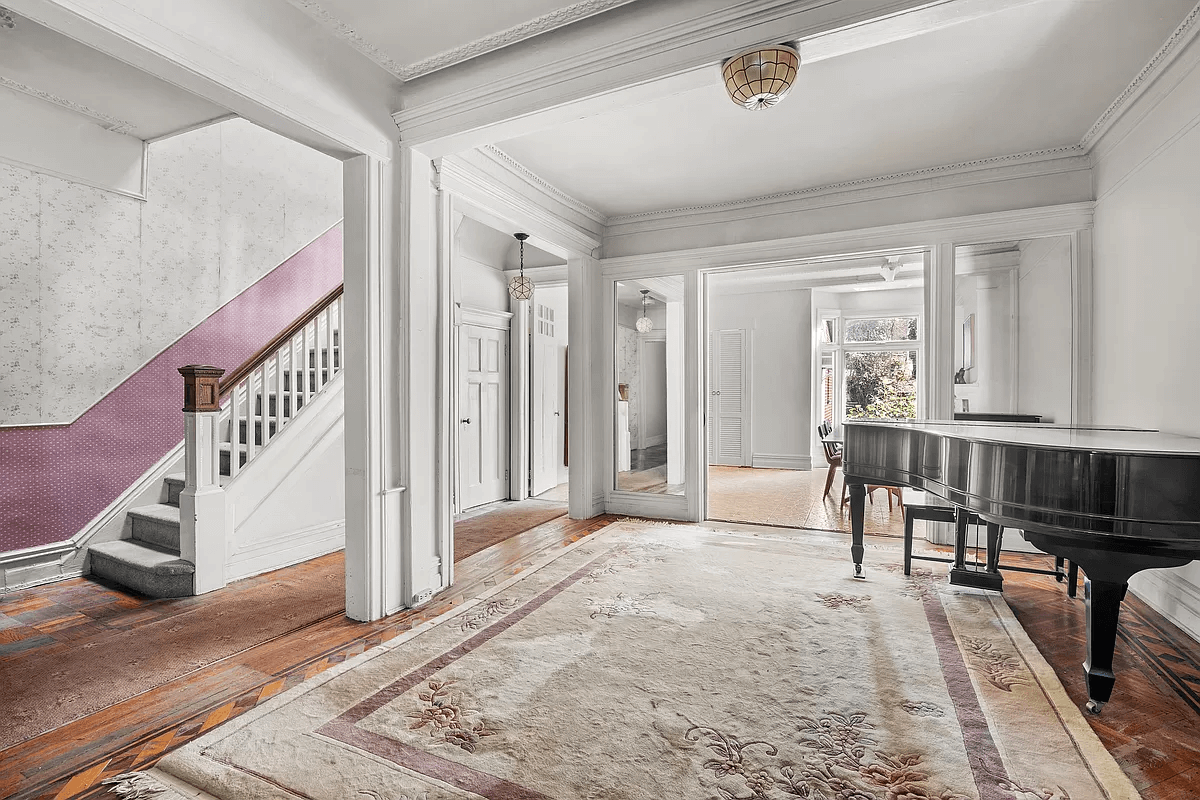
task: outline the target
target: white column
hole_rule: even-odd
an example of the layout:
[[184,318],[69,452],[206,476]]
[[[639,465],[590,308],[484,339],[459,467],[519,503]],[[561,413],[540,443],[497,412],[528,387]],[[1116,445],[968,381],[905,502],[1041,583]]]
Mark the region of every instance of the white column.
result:
[[402,347],[394,366],[399,371],[401,438],[406,445],[394,454],[405,486],[400,545],[401,586],[393,601],[400,607],[420,606],[445,585],[441,554],[441,543],[451,535],[444,527],[451,523],[452,491],[448,469],[448,452],[442,447],[449,439],[450,365],[447,336],[454,321],[448,316],[448,278],[439,267],[439,204],[432,162],[421,153],[402,146],[399,189],[401,303],[399,309]]
[[922,389],[922,404],[925,418],[933,420],[952,420],[953,410],[954,341],[956,333],[954,315],[954,246],[952,242],[942,242],[927,251],[924,275],[924,315],[925,327],[924,358]]
[[600,275],[595,260],[586,255],[571,255],[568,259],[568,408],[568,433],[570,469],[569,494],[569,516],[574,519],[586,519],[601,513],[604,475],[608,461],[605,452],[612,452],[611,441],[604,450],[603,432],[612,426],[603,426],[603,414],[612,414],[612,401],[605,402],[604,392],[608,383],[603,376],[604,350],[602,316],[600,308]]
[[1071,257],[1072,285],[1072,415],[1070,423],[1074,425],[1092,425],[1093,369],[1093,271],[1092,230],[1088,228],[1075,231],[1072,237]]
[[360,622],[377,619],[402,608],[402,568],[405,556],[399,463],[404,444],[399,414],[403,398],[397,367],[403,351],[399,274],[394,265],[391,242],[396,240],[391,198],[395,167],[362,155],[344,162],[344,318],[346,507],[346,613]]

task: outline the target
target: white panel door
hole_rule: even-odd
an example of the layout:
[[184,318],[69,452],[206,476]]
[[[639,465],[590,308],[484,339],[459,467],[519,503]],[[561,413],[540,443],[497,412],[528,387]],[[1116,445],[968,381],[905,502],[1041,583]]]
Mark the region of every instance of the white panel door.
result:
[[713,464],[741,466],[749,466],[751,458],[749,451],[748,371],[747,364],[748,336],[744,329],[713,331],[710,336],[709,462]]
[[531,409],[532,453],[532,495],[539,495],[558,484],[558,435],[561,411],[558,407],[559,390],[558,379],[558,358],[559,346],[555,336],[554,308],[538,304],[533,332],[532,376],[533,380]]
[[461,360],[459,465],[462,508],[468,508],[508,497],[508,474],[509,448],[507,331],[464,324],[461,329]]

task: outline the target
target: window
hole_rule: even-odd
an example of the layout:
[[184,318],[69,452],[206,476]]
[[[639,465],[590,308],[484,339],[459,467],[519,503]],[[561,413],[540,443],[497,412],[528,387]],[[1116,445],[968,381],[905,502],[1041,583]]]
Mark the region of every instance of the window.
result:
[[917,376],[920,335],[920,320],[918,314],[898,314],[894,316],[859,317],[821,317],[819,323],[820,359],[818,373],[822,421],[837,424],[849,419],[903,419],[917,417],[918,387]]

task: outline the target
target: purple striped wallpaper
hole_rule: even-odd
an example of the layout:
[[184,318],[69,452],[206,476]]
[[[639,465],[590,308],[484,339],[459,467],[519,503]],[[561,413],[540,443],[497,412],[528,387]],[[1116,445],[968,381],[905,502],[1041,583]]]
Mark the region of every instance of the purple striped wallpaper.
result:
[[208,364],[231,370],[240,365],[314,303],[342,282],[342,236],[340,226],[333,228],[212,314],[95,404],[71,425],[62,427],[0,429],[0,553],[63,541],[75,535],[161,458],[183,440],[182,379],[176,369],[187,364]]

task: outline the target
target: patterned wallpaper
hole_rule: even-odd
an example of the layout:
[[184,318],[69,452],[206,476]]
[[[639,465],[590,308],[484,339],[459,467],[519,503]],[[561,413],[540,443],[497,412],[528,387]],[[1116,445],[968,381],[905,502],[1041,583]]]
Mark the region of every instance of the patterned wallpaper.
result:
[[[95,403],[73,424],[56,428],[0,428],[0,553],[68,540],[183,439],[182,382],[177,367],[198,362],[232,369],[244,362],[283,328],[342,281],[342,238],[340,225],[326,233],[202,321]],[[77,297],[77,309],[94,310],[106,301]]]
[[341,167],[338,161],[241,120],[230,120],[149,145],[146,202],[0,163],[0,425],[66,422],[78,416],[162,350],[336,222],[341,217]]
[[629,428],[632,446],[636,447],[638,442],[639,418],[637,398],[639,389],[638,335],[636,331],[621,325],[617,325],[617,349],[618,383],[628,383],[629,413]]

